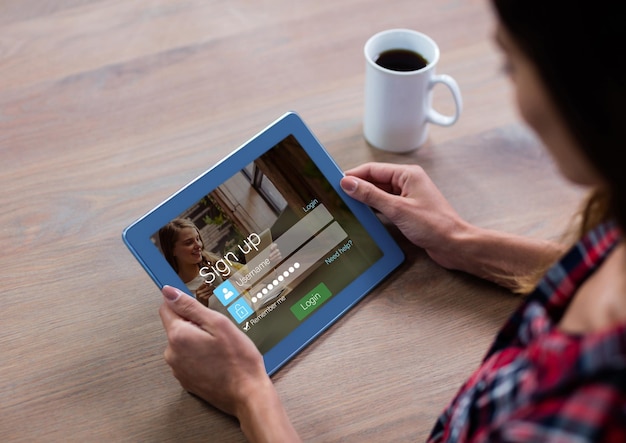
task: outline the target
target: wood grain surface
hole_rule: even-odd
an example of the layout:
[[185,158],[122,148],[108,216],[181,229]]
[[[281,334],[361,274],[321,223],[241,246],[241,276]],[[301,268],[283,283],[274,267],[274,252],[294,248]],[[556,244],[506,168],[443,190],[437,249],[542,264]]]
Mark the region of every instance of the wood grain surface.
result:
[[[165,341],[157,310],[161,300],[159,291],[121,242],[121,230],[288,110],[298,111],[343,169],[371,160],[422,164],[461,214],[475,224],[545,238],[558,238],[577,207],[581,192],[563,182],[538,143],[518,121],[508,81],[499,69],[500,57],[492,41],[494,20],[487,0],[322,0],[302,2],[283,0],[47,0],[3,0],[0,4],[0,186],[1,301],[0,318],[0,441],[23,442],[75,442],[243,441],[237,422],[181,390],[162,358]],[[407,262],[354,309],[274,376],[275,384],[298,431],[305,441],[424,441],[440,412],[481,358],[496,330],[519,301],[514,295],[467,275],[438,268],[421,250],[402,241]],[[408,155],[387,154],[370,148],[363,139],[361,126],[364,79],[363,43],[376,31],[404,26],[427,33],[439,43],[442,53],[438,71],[456,77],[464,98],[464,113],[452,128],[431,127],[428,145]],[[439,111],[450,111],[453,102],[444,88],[436,88],[434,102]]]

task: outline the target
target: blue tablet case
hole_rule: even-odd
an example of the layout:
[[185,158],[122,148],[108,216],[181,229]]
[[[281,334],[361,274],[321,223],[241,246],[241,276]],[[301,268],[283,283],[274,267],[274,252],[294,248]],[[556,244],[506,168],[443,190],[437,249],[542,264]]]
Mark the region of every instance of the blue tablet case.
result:
[[263,355],[267,372],[271,375],[351,308],[403,262],[404,254],[371,209],[347,196],[338,185],[344,174],[298,115],[292,112],[284,115],[227,157],[125,229],[122,236],[126,245],[158,286],[172,285],[194,296],[193,284],[182,281],[175,270],[176,265],[159,233],[173,220],[182,219],[192,222],[199,233],[205,258],[198,266],[201,284],[208,284],[214,291],[209,304],[231,318],[255,343]]

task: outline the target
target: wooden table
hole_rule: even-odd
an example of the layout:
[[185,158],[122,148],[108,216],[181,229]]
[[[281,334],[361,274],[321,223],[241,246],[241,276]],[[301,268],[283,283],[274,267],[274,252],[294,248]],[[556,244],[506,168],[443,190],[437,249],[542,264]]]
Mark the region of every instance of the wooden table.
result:
[[[157,311],[161,298],[156,287],[121,242],[121,229],[288,110],[297,110],[344,169],[372,160],[422,164],[464,218],[483,226],[546,238],[558,238],[582,194],[559,179],[550,160],[517,119],[508,82],[499,69],[499,56],[492,41],[493,19],[488,2],[416,0],[321,0],[308,2],[221,0],[67,0],[61,1],[3,0],[0,5],[0,133],[2,208],[0,216],[1,274],[0,345],[0,441],[243,441],[237,422],[181,390],[161,357],[166,342]],[[273,377],[294,423],[305,441],[424,441],[441,410],[482,357],[496,329],[519,301],[517,297],[468,275],[439,268],[419,249],[403,243],[408,261],[350,313]],[[362,138],[363,44],[375,31],[404,26],[431,34],[443,51],[438,71],[456,77],[466,104],[460,121],[452,128],[431,127],[429,144],[410,155],[385,154],[369,147]],[[451,110],[451,100],[444,88],[435,90],[435,105],[444,112]]]

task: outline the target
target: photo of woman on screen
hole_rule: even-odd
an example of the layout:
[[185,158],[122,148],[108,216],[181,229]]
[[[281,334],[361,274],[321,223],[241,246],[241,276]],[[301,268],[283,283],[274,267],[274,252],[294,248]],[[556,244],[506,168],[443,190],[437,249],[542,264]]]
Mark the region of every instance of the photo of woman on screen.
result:
[[[206,283],[206,278],[200,275],[200,268],[209,267],[221,259],[217,254],[206,250],[198,228],[192,221],[181,218],[176,218],[160,229],[158,234],[161,250],[167,261],[185,284],[198,300],[206,306],[209,306],[209,300],[215,288],[223,281],[218,272],[214,281],[210,284]],[[240,264],[230,260],[226,263],[231,267],[230,271],[234,273],[241,268]]]

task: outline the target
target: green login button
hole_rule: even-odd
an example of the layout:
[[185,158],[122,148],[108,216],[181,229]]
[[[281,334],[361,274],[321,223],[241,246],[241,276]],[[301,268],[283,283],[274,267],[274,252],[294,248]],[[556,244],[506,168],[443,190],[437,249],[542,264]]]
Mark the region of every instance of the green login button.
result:
[[290,307],[292,312],[298,320],[302,320],[333,295],[324,283],[319,283],[314,289]]

